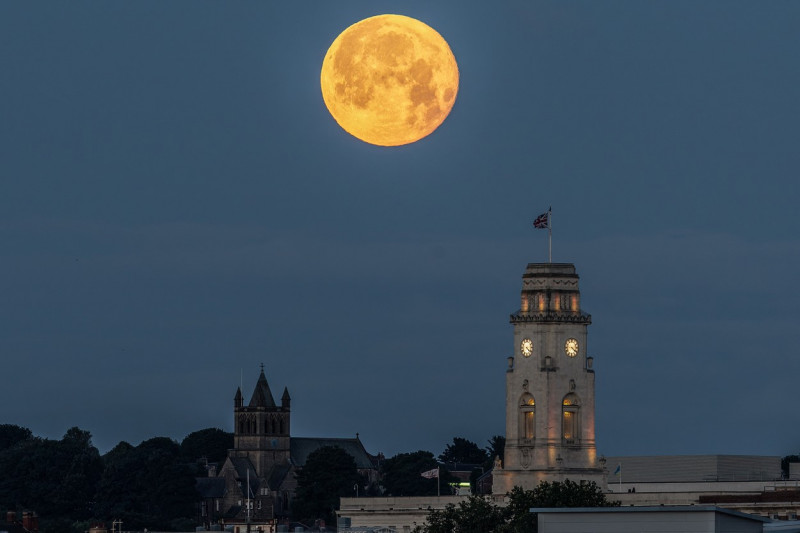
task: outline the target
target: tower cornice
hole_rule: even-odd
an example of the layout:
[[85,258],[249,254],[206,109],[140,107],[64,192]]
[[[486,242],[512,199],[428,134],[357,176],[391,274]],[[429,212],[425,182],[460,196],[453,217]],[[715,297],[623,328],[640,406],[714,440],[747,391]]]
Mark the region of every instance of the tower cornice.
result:
[[592,323],[590,314],[568,312],[560,313],[556,312],[534,313],[523,313],[519,311],[515,314],[510,314],[510,324],[527,323],[564,323],[590,325]]

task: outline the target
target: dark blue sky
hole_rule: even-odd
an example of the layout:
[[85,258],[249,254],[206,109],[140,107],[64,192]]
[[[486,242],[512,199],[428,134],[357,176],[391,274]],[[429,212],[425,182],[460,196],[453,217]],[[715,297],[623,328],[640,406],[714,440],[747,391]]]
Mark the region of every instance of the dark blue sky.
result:
[[[89,430],[103,452],[123,439],[134,444],[157,435],[180,439],[193,430],[215,426],[232,431],[232,402],[241,374],[248,399],[263,361],[273,392],[288,386],[293,398],[293,435],[351,436],[358,432],[369,451],[389,454],[426,448],[438,454],[455,435],[480,443],[504,431],[505,360],[513,351],[509,314],[518,308],[521,275],[527,263],[547,260],[546,232],[532,230],[533,218],[553,205],[553,260],[577,264],[585,308],[593,315],[588,349],[597,367],[597,449],[606,455],[703,453],[784,454],[800,452],[800,420],[795,400],[800,361],[798,170],[800,166],[800,3],[783,1],[571,2],[397,1],[354,0],[345,2],[35,2],[0,2],[0,351],[3,369],[0,422],[26,425],[39,435],[58,439],[73,424]],[[383,12],[416,17],[436,29],[449,43],[460,67],[460,90],[452,114],[436,132],[418,143],[389,149],[368,145],[344,133],[328,114],[319,91],[319,70],[327,46],[349,24]]]

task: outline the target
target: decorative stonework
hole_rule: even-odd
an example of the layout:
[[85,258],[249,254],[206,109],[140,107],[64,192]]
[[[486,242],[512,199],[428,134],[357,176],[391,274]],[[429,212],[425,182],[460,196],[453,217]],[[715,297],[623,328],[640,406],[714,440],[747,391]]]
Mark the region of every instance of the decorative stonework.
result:
[[590,314],[577,314],[569,312],[561,313],[522,313],[518,310],[517,314],[510,315],[510,323],[527,322],[562,323],[573,323],[589,325],[592,323]]

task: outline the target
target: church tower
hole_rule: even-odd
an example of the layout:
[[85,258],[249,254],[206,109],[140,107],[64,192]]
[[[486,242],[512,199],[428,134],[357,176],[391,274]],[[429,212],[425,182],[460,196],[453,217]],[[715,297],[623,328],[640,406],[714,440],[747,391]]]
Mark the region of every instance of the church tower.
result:
[[237,389],[234,401],[234,446],[235,454],[249,457],[259,477],[267,477],[272,467],[281,464],[289,464],[290,454],[290,398],[288,389],[284,389],[280,405],[276,405],[267,381],[262,365],[261,372],[248,406],[244,405],[241,390]]
[[506,443],[503,464],[496,466],[493,472],[493,492],[498,495],[506,494],[515,486],[533,490],[541,481],[593,481],[605,488],[605,469],[596,455],[594,422],[595,378],[592,357],[588,356],[587,329],[592,317],[581,309],[578,275],[572,263],[530,263],[523,274],[520,309],[510,319],[514,333],[514,356],[509,358],[506,373]]

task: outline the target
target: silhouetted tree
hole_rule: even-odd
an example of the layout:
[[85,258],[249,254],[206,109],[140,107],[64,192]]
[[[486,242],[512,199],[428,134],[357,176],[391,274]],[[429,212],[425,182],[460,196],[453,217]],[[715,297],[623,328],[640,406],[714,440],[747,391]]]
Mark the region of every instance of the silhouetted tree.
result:
[[97,449],[91,444],[91,433],[72,427],[60,441],[30,437],[20,440],[14,445],[0,452],[0,508],[12,509],[17,508],[33,509],[42,517],[40,524],[43,530],[53,529],[52,524],[86,519],[91,516],[93,495],[102,471],[102,463]]
[[[440,489],[442,495],[451,493],[449,483],[457,481],[446,468],[440,468],[440,479],[433,478],[429,479],[421,477],[421,473],[437,468],[439,465],[431,452],[421,450],[413,453],[401,453],[385,460],[381,466],[382,483],[389,495],[396,496],[413,496],[436,495]],[[437,490],[437,483],[441,483],[441,488]]]
[[354,458],[341,448],[333,446],[327,446],[310,453],[303,468],[296,474],[297,486],[292,506],[292,514],[296,519],[301,520],[313,521],[317,519],[323,519],[330,524],[335,523],[335,512],[339,507],[339,499],[343,496],[355,496],[355,485],[364,485],[364,479],[358,472]]
[[177,523],[191,521],[194,516],[194,506],[198,497],[195,488],[195,476],[197,472],[194,466],[186,463],[180,455],[180,446],[170,438],[158,437],[143,442],[135,447],[121,443],[105,457],[106,467],[98,487],[96,516],[107,521],[119,517],[130,529],[153,528],[172,530]]
[[504,510],[486,499],[476,496],[471,496],[468,500],[460,502],[456,505],[448,504],[444,510],[431,510],[428,516],[426,525],[420,529],[426,533],[487,533],[495,531],[506,523]]
[[233,448],[234,444],[234,435],[217,428],[209,428],[197,431],[191,433],[184,438],[180,445],[181,453],[186,460],[193,462],[198,460],[199,458],[204,457],[210,462],[222,462],[227,456],[228,450]]
[[22,441],[33,438],[31,430],[17,425],[9,424],[2,424],[0,427],[0,451],[8,449]]
[[448,444],[444,452],[438,458],[445,463],[455,463],[482,464],[487,461],[487,456],[486,452],[473,442],[463,438],[455,437],[452,444]]
[[506,440],[505,436],[495,435],[489,439],[486,449],[489,461],[493,462],[496,457],[499,457],[502,462],[504,459],[504,451]]
[[449,505],[443,510],[431,510],[428,516],[427,523],[418,530],[425,533],[535,533],[537,529],[537,516],[529,511],[533,507],[599,507],[618,506],[618,502],[609,502],[600,488],[593,482],[583,485],[567,480],[563,482],[542,482],[535,489],[526,491],[516,486],[508,495],[508,505],[502,508],[479,496],[474,496],[457,506]]

